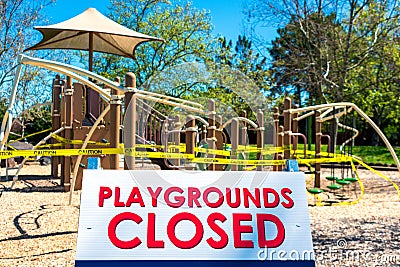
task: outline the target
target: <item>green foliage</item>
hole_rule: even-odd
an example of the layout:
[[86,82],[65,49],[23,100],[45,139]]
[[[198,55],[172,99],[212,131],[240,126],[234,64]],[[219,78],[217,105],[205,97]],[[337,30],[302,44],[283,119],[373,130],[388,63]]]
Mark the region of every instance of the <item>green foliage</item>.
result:
[[[21,119],[24,123],[25,128],[24,133],[25,136],[42,131],[48,129],[52,127],[52,123],[51,108],[50,106],[40,106],[42,107],[29,109],[22,117]],[[41,134],[35,135],[31,137],[27,140],[29,143],[36,144],[49,133],[47,132]]]
[[[156,42],[150,42],[142,44],[135,50],[135,59],[125,59],[109,55],[104,55],[95,64],[94,70],[109,78],[117,76],[123,77],[128,70],[134,72],[137,78],[138,87],[146,90],[153,91],[184,99],[194,99],[205,104],[208,98],[214,99],[223,106],[224,112],[232,112],[232,107],[240,115],[243,109],[251,113],[251,108],[258,108],[251,103],[262,102],[264,98],[260,92],[267,92],[269,88],[267,81],[268,72],[266,58],[253,51],[251,42],[245,37],[240,36],[235,47],[224,45],[225,39],[212,36],[212,27],[210,14],[206,11],[194,8],[191,4],[178,1],[152,0],[127,1],[113,0],[109,15],[112,19],[129,28],[142,33],[164,39],[166,43]],[[167,111],[168,107],[160,107],[156,106]],[[252,89],[247,92],[247,87]]]
[[[278,93],[293,95],[299,103],[309,105],[336,102],[353,102],[366,112],[390,139],[400,145],[399,126],[399,69],[399,23],[400,13],[396,2],[359,0],[328,2],[320,1],[314,2],[306,1],[302,3],[295,1],[276,2],[267,0],[259,1],[255,0],[253,8],[247,8],[249,18],[254,22],[253,26],[264,25],[273,21],[282,26],[278,30],[278,37],[272,42],[272,46],[268,50],[272,58],[272,65],[271,72],[273,80],[273,90]],[[379,139],[375,132],[369,134],[371,129],[365,124],[358,123],[356,127],[362,131],[360,135],[366,139],[366,143],[372,145],[379,145]]]
[[278,37],[272,41],[272,45],[268,50],[272,59],[271,75],[272,75],[273,86],[272,90],[277,94],[283,94],[288,93],[293,95],[296,102],[300,103],[301,99],[306,95],[310,96],[307,104],[318,104],[327,102],[329,98],[336,97],[331,92],[333,82],[326,76],[337,77],[333,64],[331,52],[338,49],[338,45],[335,41],[336,36],[334,31],[339,31],[340,27],[336,24],[332,15],[326,16],[319,13],[313,13],[303,19],[293,16],[287,25],[283,28],[278,29]]
[[0,115],[1,121],[7,109],[6,100],[4,99],[0,99]]
[[211,57],[213,44],[211,19],[208,12],[194,8],[190,3],[181,4],[180,2],[173,3],[163,0],[112,0],[112,4],[110,8],[110,17],[119,23],[129,28],[142,33],[164,39],[166,43],[158,42],[148,42],[140,45],[136,50],[134,59],[125,59],[110,55],[103,55],[99,61],[95,62],[95,71],[107,77],[124,76],[126,72],[132,71],[136,74],[138,86],[140,86],[152,76],[172,66],[186,62],[197,60],[203,61]]
[[[18,55],[25,49],[32,45],[36,40],[33,33],[33,26],[45,22],[41,12],[43,8],[52,3],[52,0],[39,0],[35,1],[25,0],[2,0],[0,7],[0,88],[1,89],[8,93],[8,88],[12,82],[14,73],[16,68]],[[0,93],[0,97],[6,98],[9,96]]]
[[259,109],[266,109],[266,102],[274,97],[269,90],[269,75],[267,59],[253,50],[251,41],[245,36],[239,36],[234,48],[231,41],[227,42],[226,38],[219,38],[218,48],[213,60],[214,61],[209,63],[209,68],[213,70],[209,78],[209,83],[205,90],[196,92],[193,96],[214,99],[219,103],[228,105],[236,115],[242,115],[243,110],[247,113],[251,119],[255,120],[255,112]]
[[[386,27],[380,30],[378,43],[375,35],[371,35],[365,38],[364,43],[360,42],[360,50],[366,49],[368,43],[377,42],[374,47],[357,67],[349,70],[344,93],[346,99],[356,104],[372,118],[390,140],[396,144],[400,144],[398,133],[400,129],[399,123],[400,103],[399,95],[400,91],[399,77],[400,73],[400,46],[398,40],[398,34],[395,30],[398,23],[389,19],[386,23]],[[381,15],[384,11],[375,4],[371,4],[365,12],[362,12],[357,22],[360,26],[359,32],[368,31],[369,25],[372,21],[376,23],[381,19]],[[370,144],[375,145],[382,144],[374,130],[370,138]],[[371,129],[367,128],[364,130],[368,131]]]

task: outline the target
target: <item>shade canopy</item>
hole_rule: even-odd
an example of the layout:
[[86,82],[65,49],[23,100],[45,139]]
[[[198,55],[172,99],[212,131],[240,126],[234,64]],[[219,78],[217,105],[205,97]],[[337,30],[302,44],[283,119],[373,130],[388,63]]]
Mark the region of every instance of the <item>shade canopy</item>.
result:
[[87,50],[92,53],[93,51],[114,54],[133,58],[135,49],[140,44],[149,41],[163,41],[165,40],[136,32],[123,26],[108,18],[94,8],[89,8],[82,13],[74,17],[63,22],[47,26],[38,26],[34,28],[43,34],[43,39],[37,44],[26,50],[53,49],[62,49]]

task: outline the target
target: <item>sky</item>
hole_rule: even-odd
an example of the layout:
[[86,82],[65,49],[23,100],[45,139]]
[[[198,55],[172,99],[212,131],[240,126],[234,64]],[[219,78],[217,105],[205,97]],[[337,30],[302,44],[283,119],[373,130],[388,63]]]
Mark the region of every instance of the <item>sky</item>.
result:
[[[220,33],[228,39],[237,40],[238,35],[243,33],[243,29],[242,22],[243,18],[242,9],[242,0],[191,0],[194,6],[200,9],[205,9],[211,11],[212,22],[214,26],[214,33],[216,34]],[[93,7],[100,11],[101,13],[106,14],[108,11],[109,0],[56,0],[56,3],[49,7],[46,7],[45,11],[51,24],[60,22],[79,14],[88,8]],[[269,34],[274,35],[271,31]]]

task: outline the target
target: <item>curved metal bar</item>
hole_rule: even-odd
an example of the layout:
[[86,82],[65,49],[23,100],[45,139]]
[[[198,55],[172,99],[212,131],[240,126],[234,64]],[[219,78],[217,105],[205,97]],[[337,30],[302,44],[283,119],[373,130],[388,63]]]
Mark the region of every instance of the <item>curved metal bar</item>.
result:
[[[81,149],[85,149],[92,136],[98,125],[102,120],[105,115],[109,112],[110,108],[110,103],[103,111],[99,116],[92,127],[91,128],[86,137],[83,144],[82,145]],[[72,200],[73,192],[75,187],[76,179],[79,168],[80,163],[83,156],[84,155],[78,155],[73,171],[73,175],[72,180],[70,185],[69,204],[70,205],[72,204]]]
[[[64,127],[61,127],[55,131],[50,133],[40,141],[32,148],[35,149],[39,146],[45,143],[46,143],[47,140],[51,138],[53,134],[57,134],[63,131],[64,129]],[[13,181],[10,187],[11,190],[12,188],[17,180],[18,180],[18,177],[19,173],[24,165],[28,159],[28,157],[25,157],[21,163],[20,163],[16,172],[14,176],[13,177]]]
[[296,112],[303,112],[315,110],[319,110],[321,111],[331,107],[341,108],[339,107],[351,106],[355,104],[348,102],[342,102],[340,103],[335,103],[323,104],[312,106],[300,108],[293,109],[289,109],[290,114],[291,113]]
[[[322,117],[328,114],[331,110],[331,108],[327,107],[322,107],[324,108],[315,109],[311,109],[305,110],[302,108],[299,112],[298,110],[299,114],[301,112],[309,111],[311,112],[301,115],[303,116],[299,116],[296,118],[293,119],[299,121],[308,117],[314,114],[316,109],[322,112],[324,111],[325,112],[321,114],[321,118]],[[298,109],[291,109],[290,111],[291,113],[297,110]],[[343,106],[342,108],[344,108]]]
[[236,118],[231,118],[231,119],[224,123],[222,128],[225,128],[228,124],[232,122],[233,119],[238,119],[240,121],[244,121],[248,123],[256,129],[257,127],[258,129],[258,125],[249,119],[244,117],[234,117]]
[[[120,86],[119,84],[92,72],[83,69],[75,66],[68,65],[68,64],[41,59],[31,57],[21,54],[20,57],[20,62],[23,64],[33,65],[57,71],[72,77],[87,85],[91,87],[100,93],[102,89],[92,83],[88,83],[87,84],[88,80],[78,75],[77,74],[83,75],[85,76],[101,82],[109,88],[114,89],[123,93],[126,91],[131,91],[140,92],[146,95],[156,96],[162,99],[167,99],[182,103],[203,108],[201,104],[194,102],[177,98],[156,93],[142,90],[138,90],[137,88],[125,87]],[[76,72],[74,76],[69,74]]]
[[343,152],[343,149],[345,145],[353,140],[359,135],[359,131],[356,129],[352,127],[339,123],[337,124],[340,128],[341,127],[344,129],[350,130],[354,132],[354,135],[350,138],[346,140],[341,144],[340,148],[340,152]]
[[288,111],[292,112],[294,111],[301,112],[308,111],[322,108],[337,107],[347,107],[347,106],[351,107],[362,117],[369,123],[382,139],[391,154],[391,155],[395,162],[398,170],[400,173],[400,162],[392,146],[386,137],[376,124],[356,105],[352,103],[348,102],[342,102],[340,103],[335,103],[325,104],[314,106],[295,109],[291,109]]
[[[184,133],[187,131],[185,130],[171,130],[166,133],[164,137],[164,152],[168,152],[168,138],[170,134],[175,133]],[[170,165],[167,158],[164,158],[164,162],[167,167],[167,168],[174,169],[182,169],[186,167],[184,166],[178,166]]]
[[321,137],[321,138],[324,137],[328,139],[327,150],[328,153],[330,153],[331,139],[330,135],[326,134],[322,134]]
[[63,68],[64,67],[60,67],[44,64],[38,64],[35,62],[30,62],[25,64],[31,64],[32,65],[45,68],[50,70],[64,74],[71,77],[88,86],[93,89],[97,92],[105,97],[109,100],[111,99],[111,95],[106,91],[87,79],[73,72]]
[[313,115],[315,112],[313,109],[311,112],[301,115],[303,116],[297,116],[299,117],[292,119],[295,120],[299,121]]
[[18,65],[14,80],[12,92],[9,103],[8,108],[5,113],[2,122],[0,130],[0,135],[1,143],[0,150],[3,150],[7,141],[11,128],[10,122],[7,124],[10,126],[6,128],[7,123],[10,119],[10,113],[14,105],[17,89],[19,82],[22,69],[22,64]]
[[[196,106],[199,108],[203,108],[203,105],[202,105],[198,103],[187,100],[177,98],[165,95],[158,93],[147,91],[137,89],[137,92],[142,94],[146,94],[152,96],[156,96],[162,99],[166,99],[175,101],[183,103],[193,105],[191,106]],[[125,89],[136,89],[134,88],[126,87]]]
[[168,119],[168,117],[163,114],[150,105],[148,104],[144,101],[140,99],[137,99],[139,103],[142,103],[140,104],[144,105],[149,108],[153,111],[158,115],[164,119]]
[[303,150],[304,156],[305,159],[307,155],[306,148],[307,150],[307,139],[305,135],[301,133],[291,133],[289,134],[293,137],[299,136],[303,138],[304,144]]
[[204,111],[198,108],[193,107],[185,105],[185,104],[173,102],[169,100],[157,98],[149,95],[144,95],[143,96],[142,91],[138,91],[135,95],[140,98],[156,102],[165,104],[192,111],[201,113],[205,113]]
[[347,113],[351,112],[353,108],[354,107],[350,107],[350,108],[346,110],[346,109],[343,111],[330,116],[323,119],[322,118],[322,122],[324,122],[330,120],[334,118],[339,118],[346,114]]
[[193,117],[197,120],[198,120],[208,127],[209,125],[209,123],[203,118],[199,116],[195,115]]
[[125,91],[120,87],[118,83],[112,81],[97,74],[81,68],[63,63],[31,57],[21,54],[20,55],[20,59],[19,61],[23,64],[33,65],[46,68],[51,66],[66,70],[67,71],[73,71],[78,74],[83,75],[85,76],[101,82],[112,89],[113,89],[117,90],[123,92]]

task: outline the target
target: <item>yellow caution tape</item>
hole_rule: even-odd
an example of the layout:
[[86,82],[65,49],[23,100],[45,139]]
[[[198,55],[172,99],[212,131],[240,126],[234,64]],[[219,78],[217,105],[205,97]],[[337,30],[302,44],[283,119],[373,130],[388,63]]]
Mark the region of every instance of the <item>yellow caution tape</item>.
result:
[[127,148],[125,148],[123,152],[125,156],[131,156],[143,158],[161,158],[180,159],[193,159],[195,155],[191,154],[171,153],[167,152],[155,152],[139,151],[135,151],[135,149]]
[[123,150],[119,148],[101,148],[99,149],[69,149],[47,150],[28,150],[6,151],[0,151],[0,159],[4,159],[14,157],[20,156],[24,157],[37,156],[64,156],[87,155],[95,155],[118,154],[122,154]]
[[[68,144],[79,145],[84,144],[84,140],[75,140],[67,139],[58,135],[54,134],[50,135],[59,142],[64,144]],[[110,145],[110,143],[108,142],[101,142],[89,141],[87,144],[93,145],[106,146]]]
[[231,152],[230,151],[222,150],[213,149],[205,148],[196,147],[195,150],[195,152],[203,153],[208,154],[224,156],[228,156],[227,157],[231,156]]
[[360,194],[355,200],[351,201],[344,201],[337,203],[333,203],[327,204],[322,202],[324,201],[317,195],[316,196],[318,200],[319,201],[315,204],[318,206],[345,206],[357,204],[363,197],[365,193],[365,189],[363,184],[359,176],[356,168],[353,162],[354,161],[350,161],[352,168],[356,176],[358,184],[359,184],[361,193]]
[[[271,165],[284,165],[286,160],[273,160],[265,159],[253,160],[237,159],[215,158],[207,158],[197,157],[195,158],[193,154],[189,154],[165,152],[159,152],[137,151],[133,148],[127,148],[123,149],[121,148],[109,148],[87,149],[66,149],[44,150],[27,150],[5,151],[0,151],[0,158],[7,158],[21,156],[25,157],[32,156],[63,156],[86,155],[117,154],[125,154],[126,156],[130,156],[152,158],[190,159],[193,163],[231,164],[240,165],[260,165],[264,166]],[[298,159],[299,164],[310,164],[336,162],[346,162],[351,160],[353,158],[346,156],[339,156],[341,157],[329,158],[305,159]],[[232,154],[227,154],[228,151],[224,151],[224,156],[229,156]],[[214,153],[221,153],[220,152],[210,150]],[[137,145],[136,148],[137,148],[143,145]]]
[[385,175],[376,170],[359,159],[353,156],[351,161],[350,161],[352,169],[354,172],[356,176],[360,189],[361,192],[357,199],[356,199],[352,201],[345,201],[337,203],[328,204],[324,203],[320,196],[316,195],[314,196],[316,197],[318,201],[316,204],[318,206],[325,206],[329,205],[336,206],[340,206],[353,205],[359,203],[359,202],[365,194],[365,188],[354,164],[353,160],[355,161],[369,170],[387,181],[392,184],[396,191],[400,199],[400,191],[399,186],[388,177]]
[[400,191],[399,186],[388,177],[385,175],[374,169],[362,161],[354,157],[353,159],[366,168],[372,172],[376,174],[387,181],[392,184],[392,185],[396,190],[398,194],[398,195],[400,199]]
[[37,146],[34,148],[39,149],[49,148],[62,147],[66,145],[63,143],[57,143],[53,144],[46,144]]
[[233,159],[213,158],[195,158],[190,162],[196,163],[200,163],[219,164],[223,164],[244,165],[257,165],[262,166],[279,165],[283,165],[285,164],[285,160],[251,160]]
[[23,139],[28,138],[32,136],[33,136],[46,132],[50,131],[53,128],[50,128],[37,132],[27,135],[21,137],[15,140],[10,141],[8,144],[9,144],[19,141]]
[[18,150],[12,146],[8,144],[6,146],[11,149],[14,150]]
[[37,156],[66,156],[89,155],[103,155],[120,154],[124,154],[127,156],[133,156],[143,158],[155,158],[188,159],[193,159],[195,155],[187,154],[174,153],[156,152],[149,152],[135,151],[131,149],[113,148],[98,148],[94,149],[68,149],[46,150],[27,150],[5,151],[0,151],[0,159],[16,157],[20,156],[24,157]]

